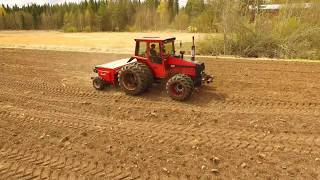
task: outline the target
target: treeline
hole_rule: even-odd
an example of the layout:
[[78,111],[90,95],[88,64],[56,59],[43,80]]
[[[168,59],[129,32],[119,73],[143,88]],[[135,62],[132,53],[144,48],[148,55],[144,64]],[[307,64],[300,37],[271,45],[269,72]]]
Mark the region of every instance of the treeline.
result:
[[[200,53],[204,54],[221,55],[219,54],[237,55],[249,57],[293,58],[314,59],[320,60],[320,5],[319,0],[312,0],[304,1],[300,0],[292,1],[284,1],[280,9],[274,10],[265,10],[258,6],[263,2],[255,1],[250,1],[257,3],[248,9],[245,4],[244,11],[239,11],[239,7],[235,4],[235,0],[229,0],[220,5],[220,13],[217,14],[221,21],[217,24],[220,28],[221,36],[209,35],[200,44]],[[214,2],[220,2],[217,0]],[[307,2],[310,4],[305,4]]]
[[[61,29],[72,32],[79,31],[136,31],[172,29],[193,31],[202,32],[216,32],[221,31],[221,25],[223,13],[223,8],[226,1],[220,0],[188,0],[186,7],[179,8],[179,0],[86,0],[79,3],[69,3],[53,5],[48,4],[44,5],[28,5],[21,7],[15,6],[11,7],[0,5],[0,29],[25,30],[35,29],[36,30],[44,30],[48,29],[57,30]],[[238,8],[239,15],[244,16],[248,14],[249,6],[261,4],[263,0],[237,0],[231,2]]]
[[38,5],[34,4],[21,7],[14,6],[12,7],[2,5],[0,8],[0,29],[28,30],[31,29],[63,29],[67,31],[116,31],[139,30],[155,30],[167,28],[169,24],[171,24],[179,11],[179,5],[178,0],[147,0],[142,2],[139,0],[90,0],[78,3],[69,3],[53,5]]
[[168,0],[164,1],[154,0],[147,0],[143,2],[139,0],[100,0],[98,1],[91,0],[78,3],[69,3],[53,5],[38,5],[34,4],[21,7],[14,6],[12,7],[2,5],[0,8],[0,29],[12,29],[16,30],[43,29],[63,29],[67,31],[116,31],[139,30],[151,29],[156,30],[164,28],[173,21],[174,17],[178,14],[179,8],[178,0]]

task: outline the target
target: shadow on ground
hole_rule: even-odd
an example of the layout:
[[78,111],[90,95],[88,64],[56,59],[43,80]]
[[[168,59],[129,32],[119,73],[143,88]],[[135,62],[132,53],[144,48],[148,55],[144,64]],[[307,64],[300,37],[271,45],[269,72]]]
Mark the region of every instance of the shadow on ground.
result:
[[[186,103],[188,104],[201,106],[204,105],[211,103],[214,101],[223,101],[228,97],[227,94],[222,93],[217,91],[216,88],[210,85],[204,85],[200,87],[195,89],[191,97],[185,101],[181,102],[182,103]],[[144,93],[140,95],[134,97],[140,98],[149,101],[171,101],[171,100],[167,93],[166,92],[165,84],[161,83],[157,84],[153,84],[153,86]],[[111,87],[104,91],[107,93],[111,91],[116,92],[121,92],[120,88],[119,87],[113,88]],[[122,96],[125,96],[124,92]],[[176,101],[172,100],[174,102],[179,102],[177,101]]]

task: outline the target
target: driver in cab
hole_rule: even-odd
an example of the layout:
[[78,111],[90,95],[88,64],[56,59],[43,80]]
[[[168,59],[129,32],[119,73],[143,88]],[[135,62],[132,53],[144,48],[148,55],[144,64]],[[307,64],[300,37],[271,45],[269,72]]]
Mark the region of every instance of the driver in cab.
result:
[[159,54],[156,50],[156,46],[155,44],[151,44],[150,53],[150,57],[153,63],[162,64],[162,62],[161,58]]

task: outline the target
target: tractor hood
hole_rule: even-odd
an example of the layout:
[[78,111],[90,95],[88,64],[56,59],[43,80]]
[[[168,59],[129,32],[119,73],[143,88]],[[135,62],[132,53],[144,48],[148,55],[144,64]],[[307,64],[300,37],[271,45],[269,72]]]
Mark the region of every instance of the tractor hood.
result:
[[173,66],[177,67],[181,66],[179,67],[193,67],[200,70],[200,68],[202,72],[203,71],[205,70],[205,66],[204,63],[202,63],[195,61],[191,61],[179,58],[173,57],[169,57],[168,61],[167,62],[168,65],[173,67]]
[[186,60],[176,57],[169,57],[167,61],[167,63],[171,70],[170,70],[173,74],[177,73],[181,73],[186,74],[192,77],[197,83],[197,84],[201,84],[202,79],[204,74],[205,74],[204,69],[205,71],[205,67],[204,63],[202,63],[195,61]]

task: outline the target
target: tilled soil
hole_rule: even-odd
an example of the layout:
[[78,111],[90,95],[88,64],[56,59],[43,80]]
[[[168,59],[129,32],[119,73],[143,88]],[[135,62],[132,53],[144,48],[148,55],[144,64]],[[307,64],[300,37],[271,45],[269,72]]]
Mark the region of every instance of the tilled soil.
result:
[[25,50],[0,49],[0,179],[233,179],[320,179],[320,63],[261,61],[247,61],[204,59],[208,72],[216,77],[213,83],[196,90],[191,99],[185,102],[175,102],[167,96],[163,85],[157,84],[142,96],[127,96],[118,89],[109,89],[99,92],[92,88],[90,79],[93,66],[127,56],[124,55]]

